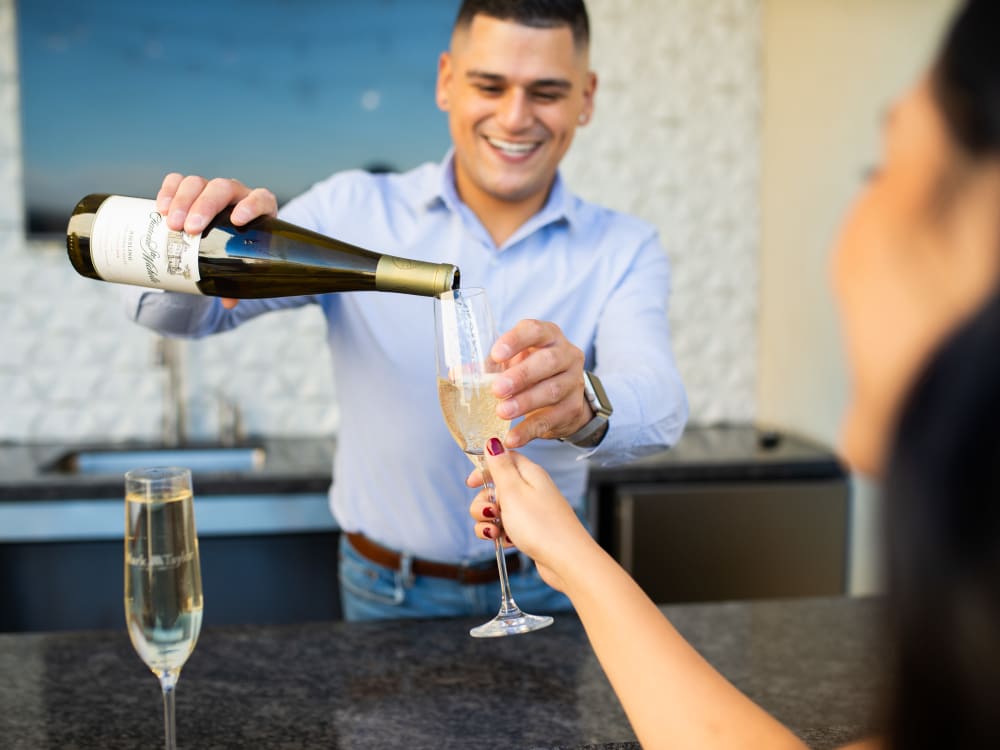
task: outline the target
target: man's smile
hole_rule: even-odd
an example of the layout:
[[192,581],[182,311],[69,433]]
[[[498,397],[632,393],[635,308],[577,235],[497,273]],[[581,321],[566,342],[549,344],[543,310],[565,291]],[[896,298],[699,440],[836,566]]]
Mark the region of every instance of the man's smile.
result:
[[524,158],[534,152],[541,146],[542,142],[538,140],[526,141],[510,141],[495,137],[489,136],[483,136],[485,141],[494,149],[498,151],[504,156],[509,158],[520,159]]

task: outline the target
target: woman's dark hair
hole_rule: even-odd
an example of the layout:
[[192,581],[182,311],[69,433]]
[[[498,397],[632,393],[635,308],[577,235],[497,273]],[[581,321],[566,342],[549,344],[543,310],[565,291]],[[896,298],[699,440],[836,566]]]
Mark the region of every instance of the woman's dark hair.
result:
[[583,49],[589,44],[590,32],[588,15],[583,0],[464,0],[458,12],[454,28],[467,28],[475,16],[480,14],[501,20],[512,21],[522,25],[538,28],[553,28],[567,25],[571,30],[576,48]]
[[[995,291],[989,302],[939,348],[908,395],[897,426],[885,482],[885,531],[889,601],[889,634],[893,651],[885,738],[892,750],[986,748],[1000,748],[1000,431],[1000,293]],[[1000,158],[1000,1],[970,0],[960,8],[946,37],[931,76],[934,97],[955,142],[974,158]]]
[[1000,153],[1000,43],[997,38],[1000,33],[1000,3],[995,0],[970,0],[960,9],[947,35],[932,73],[932,82],[935,98],[956,141],[974,156]]
[[920,748],[1000,748],[1000,475],[1000,294],[996,296],[939,350],[911,392],[900,420],[886,480],[886,534],[890,604],[889,633],[894,650],[887,732],[890,747],[897,750]]

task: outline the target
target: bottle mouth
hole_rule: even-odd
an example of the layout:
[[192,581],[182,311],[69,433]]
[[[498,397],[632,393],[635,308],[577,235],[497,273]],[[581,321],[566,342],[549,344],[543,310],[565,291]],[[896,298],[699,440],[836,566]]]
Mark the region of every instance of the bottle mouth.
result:
[[[486,295],[486,288],[473,286],[461,288],[458,287],[442,292],[438,295],[439,299],[445,302],[451,302],[459,304],[468,304],[470,300]],[[488,299],[486,302],[488,306]]]

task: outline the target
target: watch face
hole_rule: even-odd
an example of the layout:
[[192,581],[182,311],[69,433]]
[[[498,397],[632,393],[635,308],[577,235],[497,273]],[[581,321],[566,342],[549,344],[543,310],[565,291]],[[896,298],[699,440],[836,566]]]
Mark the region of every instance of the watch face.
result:
[[614,411],[601,382],[598,377],[592,373],[585,371],[584,376],[585,390],[587,399],[591,406],[597,414],[607,417]]

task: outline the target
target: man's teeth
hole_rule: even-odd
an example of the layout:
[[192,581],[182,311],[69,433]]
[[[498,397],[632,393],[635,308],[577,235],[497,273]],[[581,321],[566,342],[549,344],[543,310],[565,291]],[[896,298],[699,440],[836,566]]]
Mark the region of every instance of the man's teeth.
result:
[[487,141],[493,146],[509,154],[518,155],[527,153],[533,150],[538,144],[534,142],[522,143],[515,143],[495,138],[487,137]]

